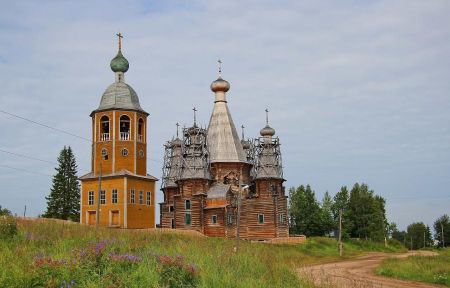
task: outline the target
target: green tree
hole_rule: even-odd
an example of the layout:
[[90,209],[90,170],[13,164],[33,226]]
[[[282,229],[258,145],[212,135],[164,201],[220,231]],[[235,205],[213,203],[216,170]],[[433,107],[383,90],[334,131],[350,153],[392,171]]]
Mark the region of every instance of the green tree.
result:
[[[439,241],[439,247],[443,247],[443,242],[445,242],[445,247],[450,247],[450,220],[448,215],[444,214],[435,221],[433,226],[435,233],[435,240]],[[444,237],[444,239],[442,239],[442,234]],[[443,235],[442,233],[442,229],[444,233]]]
[[58,167],[55,168],[56,173],[53,177],[52,185],[49,196],[46,197],[47,203],[47,209],[42,217],[62,219],[66,220],[79,221],[80,193],[80,188],[77,176],[77,167],[74,155],[70,146],[64,146],[63,150],[61,150],[58,160]]
[[336,229],[336,226],[334,221],[332,209],[333,205],[333,201],[328,192],[328,190],[324,195],[321,206],[321,226],[322,230],[325,235],[330,235],[330,233]]
[[370,239],[376,241],[380,241],[384,240],[387,232],[387,224],[385,206],[385,200],[381,196],[375,195],[373,190],[369,190],[368,184],[361,184],[355,183],[350,193],[349,202],[349,207],[350,213],[349,218],[352,223],[351,237]]
[[1,204],[0,207],[0,216],[11,216],[12,212],[11,214],[11,211],[6,208],[2,208]]
[[305,186],[302,185],[297,188],[291,188],[289,192],[290,200],[289,206],[290,220],[290,232],[294,234],[303,234],[307,236],[320,236],[324,235],[321,219],[321,208],[315,197],[315,194],[309,185]]
[[350,232],[352,228],[352,223],[350,217],[351,212],[349,208],[349,195],[348,190],[346,186],[342,186],[339,192],[336,193],[333,199],[332,211],[336,229],[338,229],[339,225],[339,214],[342,209],[342,238],[347,240],[350,236]]
[[429,226],[429,225],[426,226],[425,237],[425,243],[426,247],[430,247],[434,246],[431,230]]
[[424,223],[422,222],[416,222],[409,225],[408,224],[407,231],[407,237],[406,241],[407,247],[413,250],[415,250],[426,247],[430,239],[427,239],[427,229]]

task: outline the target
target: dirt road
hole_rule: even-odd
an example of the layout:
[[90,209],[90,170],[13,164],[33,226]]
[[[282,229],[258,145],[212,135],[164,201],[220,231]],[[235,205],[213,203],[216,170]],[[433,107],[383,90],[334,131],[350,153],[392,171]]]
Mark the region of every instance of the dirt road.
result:
[[301,277],[311,280],[315,284],[321,287],[369,287],[373,288],[377,287],[390,288],[390,287],[409,288],[442,287],[423,283],[399,280],[375,275],[373,270],[385,259],[391,257],[403,258],[414,255],[431,256],[438,255],[434,252],[426,251],[416,251],[400,254],[376,253],[372,253],[356,259],[332,263],[308,266],[298,269],[298,272]]

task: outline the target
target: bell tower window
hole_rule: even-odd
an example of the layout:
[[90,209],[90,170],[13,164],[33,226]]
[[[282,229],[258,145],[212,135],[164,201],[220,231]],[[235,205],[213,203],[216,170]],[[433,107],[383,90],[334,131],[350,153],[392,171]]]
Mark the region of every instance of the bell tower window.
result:
[[102,116],[100,120],[100,126],[101,130],[100,141],[109,141],[110,137],[110,129],[109,118],[106,116]]
[[136,139],[140,142],[145,142],[143,141],[144,139],[143,135],[144,129],[144,122],[142,118],[140,118],[138,122],[138,139]]
[[125,141],[127,141],[131,139],[130,136],[130,119],[128,116],[124,115],[123,114],[120,118],[120,140]]

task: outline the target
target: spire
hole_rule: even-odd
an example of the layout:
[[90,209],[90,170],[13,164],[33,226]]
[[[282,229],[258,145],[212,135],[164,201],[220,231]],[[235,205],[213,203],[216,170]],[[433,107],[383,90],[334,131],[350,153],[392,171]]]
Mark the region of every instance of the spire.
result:
[[266,113],[266,124],[268,127],[269,123],[268,116],[269,111],[266,107],[265,111]]
[[192,109],[194,112],[194,127],[197,127],[196,118],[196,113],[197,109],[195,107]]
[[240,140],[244,140],[245,139],[244,134],[244,130],[245,126],[243,125],[241,125],[242,135],[242,139]]
[[179,128],[180,124],[178,122],[175,124],[177,128],[176,129],[176,135],[178,139],[179,136]]
[[226,93],[230,88],[229,82],[221,78],[222,67],[221,66],[222,61],[219,59],[219,78],[211,83],[211,89],[215,94],[214,108],[210,118],[207,133],[207,141],[209,152],[210,163],[223,163],[227,162],[236,163],[246,163],[247,159],[237,131],[232,119],[231,114],[227,105]]

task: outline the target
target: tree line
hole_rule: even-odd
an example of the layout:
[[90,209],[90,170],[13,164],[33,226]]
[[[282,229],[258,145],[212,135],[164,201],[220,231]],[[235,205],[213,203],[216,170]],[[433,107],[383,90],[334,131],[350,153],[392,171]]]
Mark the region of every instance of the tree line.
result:
[[434,235],[433,236],[430,226],[426,225],[422,222],[414,222],[407,226],[406,230],[400,231],[395,223],[391,223],[389,232],[391,237],[401,242],[408,248],[412,250],[420,249],[422,248],[438,246],[439,247],[450,247],[450,220],[449,215],[445,214],[435,220],[433,224]]
[[412,249],[435,246],[450,247],[450,220],[448,215],[441,216],[434,223],[434,240],[430,227],[421,222],[411,223],[405,231],[400,231],[394,222],[388,223],[386,215],[386,200],[371,190],[367,184],[355,183],[350,191],[344,185],[332,198],[327,190],[322,200],[318,201],[313,190],[310,185],[289,188],[289,224],[290,234],[300,234],[308,236],[331,236],[338,237],[339,221],[341,215],[342,239],[355,238],[377,241],[383,241],[387,239],[394,239],[404,244],[407,248]]
[[384,240],[387,234],[386,231],[388,224],[386,217],[385,202],[384,198],[374,193],[367,184],[363,184],[355,183],[349,192],[346,186],[341,187],[340,191],[335,194],[333,199],[327,191],[321,202],[317,201],[315,194],[310,185],[295,187],[289,189],[289,198],[290,234],[302,234],[308,236],[326,236],[337,235],[337,231],[339,227],[339,218],[342,214],[342,239],[351,238],[369,239],[376,241]]

